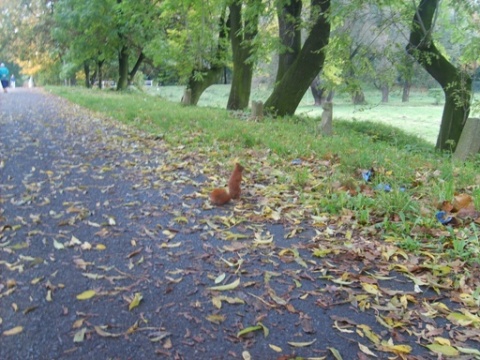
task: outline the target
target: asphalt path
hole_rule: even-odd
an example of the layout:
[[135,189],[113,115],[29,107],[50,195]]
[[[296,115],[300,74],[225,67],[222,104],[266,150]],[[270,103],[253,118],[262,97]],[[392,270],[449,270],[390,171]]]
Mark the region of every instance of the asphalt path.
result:
[[[389,331],[375,321],[376,311],[360,311],[345,292],[326,281],[325,273],[335,273],[335,261],[354,262],[346,253],[326,263],[305,261],[288,248],[306,254],[315,231],[307,226],[291,237],[292,225],[286,222],[255,223],[236,221],[241,215],[235,202],[219,209],[210,206],[204,188],[209,186],[209,176],[202,171],[202,159],[194,153],[180,155],[157,138],[140,133],[37,89],[16,89],[0,97],[0,359],[231,359],[292,359],[296,357],[334,359],[335,350],[345,359],[373,359],[359,347],[359,343],[371,348],[379,359],[396,358],[394,353],[376,351],[369,340],[358,331],[356,325],[365,324],[384,336]],[[436,358],[415,342],[415,336],[403,335],[414,349],[408,359]],[[393,286],[406,290],[411,285],[398,280]],[[263,240],[252,246],[253,234],[263,234]],[[226,231],[240,236],[235,240],[225,240]],[[219,291],[210,288],[226,284],[228,289]],[[251,332],[244,334],[240,331],[250,328]]]

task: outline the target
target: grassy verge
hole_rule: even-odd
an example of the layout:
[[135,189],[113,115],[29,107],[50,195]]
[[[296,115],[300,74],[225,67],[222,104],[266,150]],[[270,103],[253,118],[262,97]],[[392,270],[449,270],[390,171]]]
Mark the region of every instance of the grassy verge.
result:
[[[323,137],[317,133],[318,118],[312,117],[296,117],[281,119],[266,119],[261,122],[249,121],[247,116],[209,107],[184,107],[177,103],[142,93],[123,93],[73,88],[55,87],[48,90],[81,105],[152,134],[160,135],[173,147],[181,147],[182,151],[200,153],[205,161],[201,166],[221,165],[225,167],[235,158],[246,165],[250,174],[246,185],[256,189],[256,196],[262,197],[271,209],[284,208],[289,205],[301,208],[300,214],[308,213],[313,219],[327,219],[338,224],[348,220],[348,226],[358,233],[396,242],[400,246],[411,251],[433,251],[466,261],[479,261],[479,241],[475,219],[462,219],[461,225],[453,228],[441,224],[436,217],[438,204],[444,201],[453,203],[455,194],[465,193],[472,196],[476,209],[480,209],[480,194],[477,162],[456,164],[446,155],[435,153],[431,143],[384,124],[368,122],[334,121],[334,137]],[[362,176],[362,171],[375,168],[375,176],[367,183]],[[385,191],[387,185],[392,191]],[[301,221],[302,215],[296,215]]]

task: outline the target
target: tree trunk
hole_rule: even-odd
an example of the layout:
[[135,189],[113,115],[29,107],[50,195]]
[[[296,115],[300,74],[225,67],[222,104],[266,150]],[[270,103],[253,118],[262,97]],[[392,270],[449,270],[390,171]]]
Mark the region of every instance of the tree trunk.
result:
[[197,105],[200,98],[204,91],[213,84],[217,83],[221,80],[223,73],[223,67],[213,67],[205,71],[207,72],[203,75],[201,80],[196,80],[193,72],[188,81],[187,88],[191,90],[191,100],[190,105]]
[[[232,47],[233,61],[233,72],[231,88],[227,105],[227,109],[232,110],[240,110],[248,107],[251,89],[254,63],[249,59],[252,54],[253,46],[251,42],[257,33],[258,23],[258,16],[249,20],[248,24],[243,25],[242,14],[242,0],[236,0],[229,6],[230,12],[229,22],[230,28],[230,38]],[[262,0],[252,0],[251,5],[256,5],[253,3]]]
[[382,103],[388,103],[389,101],[389,89],[388,85],[385,84],[381,86],[382,99]]
[[469,114],[472,94],[471,89],[472,79],[468,74],[457,68],[445,58],[435,45],[432,39],[433,23],[434,14],[438,10],[439,4],[439,0],[422,0],[419,5],[413,18],[413,24],[408,45],[406,49],[409,54],[413,56],[420,65],[439,83],[443,90],[445,95],[445,102],[439,134],[437,139],[436,148],[439,150],[450,150],[454,151],[458,143],[462,131]]
[[135,76],[144,59],[145,59],[145,56],[143,52],[141,52],[134,66],[128,75],[128,84],[130,84],[132,83]]
[[124,45],[119,52],[119,79],[117,85],[117,90],[122,90],[126,89],[128,85],[129,75],[128,67],[129,57],[128,50],[126,46]]
[[410,80],[405,80],[403,85],[402,100],[403,103],[408,102],[409,102],[410,91],[411,89],[411,84]]
[[99,60],[97,61],[98,77],[98,85],[101,90],[103,87],[103,68],[104,60]]
[[283,5],[278,5],[277,9],[277,13],[279,28],[279,36],[282,47],[279,54],[279,61],[276,78],[276,82],[280,81],[283,77],[288,69],[294,62],[301,50],[301,29],[299,25],[301,20],[302,0],[293,0]]
[[87,61],[85,61],[83,65],[84,65],[85,83],[86,88],[90,88],[90,69],[89,65]]
[[314,106],[321,106],[323,101],[322,97],[324,93],[324,89],[321,86],[320,80],[318,75],[313,81],[310,86],[311,92],[314,99]]
[[200,80],[195,76],[196,70],[193,71],[188,81],[187,88],[191,90],[191,105],[197,105],[201,96],[206,89],[212,85],[219,82],[223,76],[226,85],[226,78],[225,55],[227,51],[226,43],[225,39],[229,36],[226,24],[226,14],[224,10],[219,22],[219,37],[214,63],[208,68],[197,70],[203,73],[202,77]]
[[330,9],[330,0],[312,0],[312,14],[317,14],[307,38],[298,56],[282,78],[276,85],[272,93],[265,103],[265,109],[279,116],[293,115],[301,100],[316,76],[321,72],[325,59],[325,53],[324,49],[328,44],[330,33],[330,24],[328,18],[328,13]]
[[354,105],[362,105],[366,103],[365,95],[362,89],[360,88],[356,89],[351,92],[352,101]]

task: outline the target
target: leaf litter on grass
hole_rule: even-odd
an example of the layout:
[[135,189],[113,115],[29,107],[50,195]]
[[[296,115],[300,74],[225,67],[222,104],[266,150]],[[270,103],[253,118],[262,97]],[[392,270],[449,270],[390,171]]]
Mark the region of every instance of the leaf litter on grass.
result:
[[[415,253],[401,249],[399,239],[384,234],[378,223],[360,221],[355,211],[343,205],[331,213],[320,208],[326,195],[364,196],[375,200],[379,194],[356,173],[343,181],[332,180],[342,159],[337,155],[305,158],[292,166],[304,169],[292,178],[288,162],[277,158],[274,165],[268,161],[271,154],[249,149],[243,155],[247,169],[241,199],[223,208],[212,208],[208,202],[208,191],[224,178],[222,169],[203,148],[191,153],[186,147],[170,148],[165,143],[127,129],[107,131],[102,120],[93,119],[67,131],[74,136],[64,153],[76,161],[56,160],[44,168],[26,169],[20,181],[2,184],[2,202],[10,208],[1,214],[0,249],[3,253],[0,265],[9,275],[1,278],[0,300],[12,299],[13,314],[1,313],[3,335],[17,336],[29,330],[28,314],[46,311],[40,297],[62,305],[61,312],[75,314],[68,331],[72,344],[63,351],[82,352],[81,347],[99,338],[127,339],[132,336],[144,338],[153,345],[152,351],[167,356],[177,356],[195,345],[200,351],[209,352],[209,341],[225,340],[230,344],[229,355],[239,358],[247,346],[251,354],[258,354],[260,344],[268,344],[270,358],[319,357],[341,357],[346,342],[356,345],[357,358],[368,356],[407,358],[413,353],[474,358],[480,342],[478,266],[445,254],[453,235],[462,236],[461,229],[429,228],[415,229],[429,235]],[[329,346],[321,341],[332,328],[339,338]],[[176,320],[186,326],[180,333],[167,318],[174,311]],[[16,283],[28,284],[37,296],[28,302],[25,290]],[[371,208],[373,221],[385,217]],[[99,130],[92,135],[91,120]],[[392,222],[399,221],[392,213],[387,215]],[[388,171],[379,170],[379,175],[390,176]],[[425,206],[432,206],[435,199],[428,199]],[[3,160],[7,168],[10,155]]]

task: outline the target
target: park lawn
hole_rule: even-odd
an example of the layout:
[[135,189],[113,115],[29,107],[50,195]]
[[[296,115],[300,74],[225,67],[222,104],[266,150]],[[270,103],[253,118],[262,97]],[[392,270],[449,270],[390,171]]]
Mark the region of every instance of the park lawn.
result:
[[[409,103],[402,103],[400,89],[391,92],[388,103],[381,103],[380,91],[374,90],[366,91],[367,105],[354,106],[346,95],[337,95],[334,99],[334,119],[353,121],[372,121],[396,127],[408,133],[416,135],[435,145],[439,129],[443,109],[443,105],[426,90],[412,91]],[[208,88],[201,97],[198,105],[222,108],[226,108],[229,92],[229,85],[215,85]],[[163,86],[146,88],[146,92],[173,102],[179,102],[184,90],[184,86]],[[305,95],[297,110],[296,114],[315,118],[321,116],[322,111],[321,107],[313,106],[313,99],[309,90]],[[270,94],[270,90],[262,86],[252,89],[251,100],[265,101]]]

